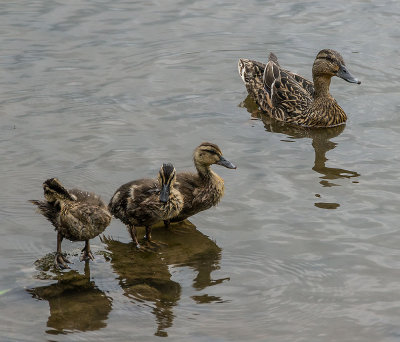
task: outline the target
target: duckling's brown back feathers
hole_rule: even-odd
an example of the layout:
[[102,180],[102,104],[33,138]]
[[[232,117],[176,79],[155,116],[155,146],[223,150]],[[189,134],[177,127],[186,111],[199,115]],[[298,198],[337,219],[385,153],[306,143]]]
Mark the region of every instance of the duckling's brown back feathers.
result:
[[74,199],[78,202],[84,202],[89,205],[98,206],[103,208],[107,208],[100,196],[94,193],[85,191],[78,189],[71,189],[67,191],[74,197]]
[[133,211],[138,208],[138,204],[142,203],[144,201],[152,195],[160,192],[159,187],[155,180],[151,179],[138,179],[124,184],[117,189],[110,201],[108,205],[109,210],[114,216],[122,221],[125,225],[133,224],[132,221]]

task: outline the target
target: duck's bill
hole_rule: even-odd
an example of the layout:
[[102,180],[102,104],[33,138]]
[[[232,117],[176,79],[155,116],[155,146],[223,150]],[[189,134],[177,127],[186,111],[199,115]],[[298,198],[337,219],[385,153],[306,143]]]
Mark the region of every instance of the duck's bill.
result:
[[223,157],[221,156],[219,161],[216,164],[223,166],[230,169],[236,169],[236,166],[229,161]]
[[164,184],[161,189],[160,194],[160,202],[165,203],[167,202],[170,194],[170,189],[168,185]]
[[339,71],[337,72],[337,76],[343,79],[348,82],[352,83],[361,84],[361,82],[350,73],[344,65],[341,65]]

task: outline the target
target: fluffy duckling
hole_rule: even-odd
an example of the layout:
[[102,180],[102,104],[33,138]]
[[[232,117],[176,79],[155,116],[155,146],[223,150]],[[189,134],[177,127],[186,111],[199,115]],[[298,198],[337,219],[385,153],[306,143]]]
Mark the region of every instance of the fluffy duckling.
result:
[[183,206],[183,199],[181,194],[174,186],[176,179],[176,171],[172,164],[163,164],[158,175],[158,182],[153,179],[141,179],[130,182],[121,186],[115,193],[111,199],[109,205],[109,209],[112,214],[126,225],[131,236],[137,247],[139,247],[136,230],[136,226],[146,226],[146,237],[147,241],[151,241],[151,226],[156,223],[163,220],[168,220],[172,217],[176,216],[181,210]]
[[57,250],[55,258],[55,265],[61,268],[68,268],[70,267],[66,264],[70,262],[62,255],[61,246],[62,240],[66,238],[72,241],[85,241],[85,246],[82,250],[81,260],[95,259],[90,249],[89,240],[95,237],[104,231],[111,221],[111,216],[105,204],[97,194],[76,189],[67,190],[56,177],[46,180],[43,185],[45,201],[31,200],[30,202],[38,206],[38,211],[48,219],[53,225],[57,233]]
[[240,59],[238,65],[239,73],[246,86],[247,91],[255,100],[260,107],[272,117],[278,120],[306,127],[331,127],[343,124],[348,120],[346,114],[329,92],[330,83],[333,76],[337,76],[351,83],[361,84],[348,70],[341,55],[334,50],[326,49],[320,51],[317,55],[312,68],[313,83],[299,75],[291,72],[280,67],[277,57],[271,53],[267,65],[247,59]]
[[[222,156],[220,148],[215,144],[208,142],[204,142],[195,149],[193,157],[194,163],[197,173],[189,172],[177,173],[177,188],[183,196],[184,202],[183,208],[178,215],[172,218],[171,221],[175,222],[184,220],[189,217],[218,204],[224,193],[224,182],[222,178],[212,171],[210,165],[215,164],[220,165],[230,169],[236,169],[236,166]],[[168,227],[170,221],[164,221],[165,226]]]

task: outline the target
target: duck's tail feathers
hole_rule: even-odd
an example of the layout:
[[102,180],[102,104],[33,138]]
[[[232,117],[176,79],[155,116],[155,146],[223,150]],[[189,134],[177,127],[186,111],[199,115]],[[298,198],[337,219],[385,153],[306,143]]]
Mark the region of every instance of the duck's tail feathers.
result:
[[239,73],[245,85],[248,92],[255,100],[260,107],[264,110],[268,110],[272,108],[271,96],[269,87],[265,87],[264,82],[264,73],[266,66],[266,64],[251,60],[243,58],[239,60],[238,67]]
[[263,71],[264,73],[265,64],[251,60],[243,58],[240,58],[238,64],[238,68],[239,74],[241,77],[246,86],[246,87],[250,84],[256,82],[256,83],[262,79]]
[[38,207],[37,210],[40,213],[48,220],[53,224],[55,224],[56,217],[58,213],[58,210],[56,206],[46,201],[33,200],[29,200],[29,202],[30,202]]
[[269,61],[273,61],[279,68],[280,66],[280,64],[279,64],[277,56],[273,53],[271,52],[269,56]]

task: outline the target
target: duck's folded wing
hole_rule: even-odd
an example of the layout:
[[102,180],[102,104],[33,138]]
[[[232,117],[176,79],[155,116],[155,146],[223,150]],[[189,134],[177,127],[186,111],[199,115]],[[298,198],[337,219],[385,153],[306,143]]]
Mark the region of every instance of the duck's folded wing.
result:
[[283,72],[281,72],[279,77],[273,82],[271,89],[271,99],[273,107],[279,107],[283,109],[289,116],[294,115],[300,115],[304,113],[307,109],[311,105],[312,99],[309,93],[291,76]]
[[308,80],[302,76],[298,74],[294,73],[284,69],[281,69],[281,73],[292,77],[302,88],[308,92],[311,97],[313,96],[314,90],[313,82],[312,82]]
[[278,62],[276,56],[271,53],[269,62],[266,65],[263,76],[263,82],[268,91],[270,90],[274,81],[280,77],[289,79],[293,79],[299,86],[305,90],[309,97],[312,97],[314,92],[314,87],[312,82],[297,74],[281,68],[280,67]]

